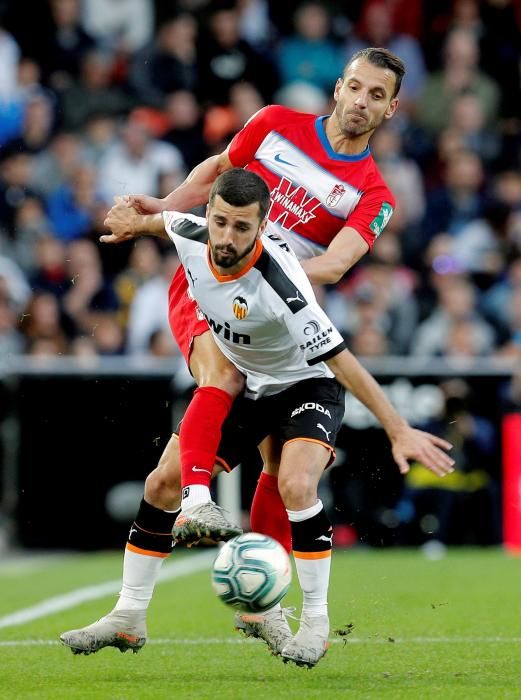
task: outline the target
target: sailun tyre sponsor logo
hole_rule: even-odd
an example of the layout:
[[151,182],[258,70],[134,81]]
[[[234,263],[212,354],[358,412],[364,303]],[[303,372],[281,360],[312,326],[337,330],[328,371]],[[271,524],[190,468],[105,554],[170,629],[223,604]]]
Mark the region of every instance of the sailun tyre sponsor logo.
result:
[[375,218],[370,225],[370,228],[377,237],[380,235],[388,223],[393,213],[392,205],[384,201],[378,214]]
[[[299,346],[301,350],[313,353],[331,343],[333,342],[331,336],[334,330],[332,326],[331,326],[321,331],[320,330],[307,341]],[[311,324],[307,324],[303,332],[307,335],[306,328]],[[314,321],[309,323],[315,323]]]
[[305,402],[298,407],[294,409],[291,414],[291,418],[296,416],[307,410],[315,410],[331,419],[331,414],[329,410],[325,408],[320,404],[315,402]]
[[304,333],[306,336],[310,336],[310,335],[314,336],[318,333],[320,329],[320,325],[315,321],[309,321],[304,328]]
[[248,304],[246,299],[242,296],[238,296],[233,299],[232,305],[233,303],[233,312],[235,317],[239,320],[243,320],[248,314]]

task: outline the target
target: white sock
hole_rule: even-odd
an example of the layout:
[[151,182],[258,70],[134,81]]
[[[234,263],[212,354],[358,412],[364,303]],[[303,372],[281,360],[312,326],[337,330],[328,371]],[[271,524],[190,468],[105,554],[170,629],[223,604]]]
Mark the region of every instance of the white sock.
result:
[[[328,615],[328,595],[331,561],[331,549],[323,552],[293,552],[298,578],[303,594],[303,601],[302,616],[307,618]],[[301,523],[317,516],[323,509],[322,503],[319,499],[315,505],[300,511],[287,511],[290,522]]]
[[200,484],[196,484],[194,485],[190,485],[183,487],[182,492],[181,510],[183,511],[194,506],[211,501],[211,495],[208,487]]
[[152,597],[155,585],[157,581],[162,563],[166,557],[162,557],[139,554],[128,549],[125,549],[123,568],[123,583],[115,609],[120,610],[146,610]]

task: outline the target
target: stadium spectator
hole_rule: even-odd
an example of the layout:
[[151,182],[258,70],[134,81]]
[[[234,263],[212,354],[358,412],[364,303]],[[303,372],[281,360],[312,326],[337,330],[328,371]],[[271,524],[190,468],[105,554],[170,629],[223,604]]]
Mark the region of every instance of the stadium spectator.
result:
[[483,190],[484,178],[483,163],[477,155],[469,151],[463,150],[455,150],[449,156],[445,165],[444,177],[442,185],[427,194],[427,203],[424,220],[421,229],[423,240],[427,243],[434,235],[445,232],[456,237],[464,225],[481,215],[483,210]]
[[3,149],[0,154],[0,226],[3,230],[4,235],[8,238],[14,239],[16,235],[14,224],[17,212],[28,199],[39,198],[39,193],[31,187],[31,173],[33,158],[28,153]]
[[484,293],[481,303],[481,307],[485,315],[490,319],[494,319],[500,328],[507,329],[510,323],[510,305],[512,297],[521,289],[521,255],[511,260],[496,283]]
[[92,114],[87,120],[82,130],[82,143],[84,150],[86,159],[97,168],[98,168],[104,154],[109,150],[116,140],[116,132],[117,130],[115,118],[102,111],[96,114]]
[[425,356],[443,356],[446,352],[450,333],[459,324],[465,322],[472,322],[475,335],[475,355],[487,355],[493,348],[496,341],[496,335],[492,326],[482,317],[477,308],[476,290],[468,280],[460,276],[447,276],[437,289],[438,303],[431,315],[419,324],[412,339],[411,348],[411,354]]
[[399,200],[401,210],[402,226],[407,227],[418,225],[423,218],[425,211],[425,193],[422,175],[417,163],[404,153],[402,137],[398,131],[386,125],[376,131],[371,141],[371,149],[376,162],[395,197]]
[[499,134],[493,129],[485,125],[485,117],[482,103],[473,93],[464,93],[455,98],[452,107],[448,129],[453,131],[456,137],[464,148],[478,155],[485,165],[490,165],[499,157],[501,149],[501,140]]
[[88,239],[79,238],[70,242],[67,247],[66,264],[68,287],[62,297],[62,306],[69,319],[74,325],[77,333],[88,334],[93,332],[95,314],[101,312],[117,312],[119,307],[118,300],[110,280],[104,278],[100,255],[97,246]]
[[53,133],[55,117],[52,96],[41,91],[36,91],[29,94],[24,104],[24,113],[19,136],[5,143],[5,149],[14,152],[18,151],[33,154],[38,154],[48,147]]
[[332,312],[332,319],[342,333],[351,339],[362,329],[372,327],[386,335],[388,348],[391,354],[407,354],[411,337],[416,327],[418,316],[418,306],[414,296],[416,281],[414,273],[401,264],[399,243],[395,236],[386,236],[380,242],[370,261],[352,273],[349,279],[328,295],[327,310],[335,297],[336,311]]
[[91,49],[82,56],[80,62],[80,70],[78,78],[60,92],[60,104],[63,123],[64,128],[74,130],[84,126],[89,119],[95,115],[102,114],[109,116],[117,116],[126,114],[135,103],[126,92],[112,81],[112,68],[113,60],[111,55],[98,49]]
[[261,93],[266,102],[270,101],[278,85],[278,77],[274,66],[271,61],[258,52],[240,37],[239,23],[240,17],[237,9],[218,6],[210,9],[206,30],[200,38],[198,45],[198,59],[200,82],[205,87],[199,92],[202,103],[228,105],[230,97],[230,90],[235,83],[245,81],[254,84]]
[[172,335],[169,329],[158,329],[151,334],[149,341],[148,354],[153,357],[169,359],[170,358],[179,358],[179,352]]
[[475,284],[481,288],[490,286],[499,275],[504,268],[510,247],[509,238],[509,232],[511,227],[512,213],[510,207],[502,203],[489,200],[485,205],[481,217],[475,219],[464,225],[455,238],[454,242],[453,255],[466,271],[472,274]]
[[14,219],[14,236],[10,236],[0,233],[0,250],[2,250],[17,263],[26,274],[30,275],[34,267],[37,248],[40,238],[54,234],[52,228],[41,201],[35,197],[28,197],[16,211]]
[[[327,8],[317,2],[306,2],[299,7],[294,16],[295,33],[291,36],[281,39],[277,55],[277,64],[282,84],[297,82],[302,83],[308,83],[328,94],[333,88],[338,77],[342,72],[345,62],[337,46],[330,37],[330,18]],[[372,44],[377,47],[381,44]]]
[[[67,334],[64,329],[65,324],[58,299],[51,292],[39,291],[32,295],[21,321],[20,328],[25,337],[29,354],[35,353],[37,344],[42,340],[45,354],[66,354],[68,342]],[[69,326],[69,331],[73,330]]]
[[136,53],[131,63],[129,73],[129,83],[139,101],[146,105],[160,109],[164,108],[166,96],[179,90],[198,92],[200,81],[197,59],[196,43],[198,31],[196,20],[189,13],[182,13],[170,19],[162,25],[152,46],[147,47]]
[[34,261],[28,277],[30,285],[34,292],[48,292],[60,299],[68,288],[70,284],[70,280],[68,276],[66,263],[67,251],[66,244],[54,236],[48,233],[42,235],[36,243],[34,249]]
[[203,132],[204,138],[212,153],[226,148],[229,141],[254,114],[266,104],[257,89],[250,83],[243,81],[234,84],[230,89],[230,105],[214,105],[205,110]]
[[248,42],[253,48],[262,53],[268,52],[272,47],[274,38],[275,30],[270,17],[270,4],[268,0],[240,0],[237,4],[237,8],[239,12],[239,31],[241,38]]
[[203,135],[203,121],[200,107],[194,94],[187,90],[179,90],[166,97],[165,111],[168,121],[167,129],[161,138],[171,144],[179,150],[188,169],[192,169],[209,155],[208,145]]
[[179,265],[179,259],[175,253],[169,252],[165,257],[162,263],[160,272],[141,284],[134,295],[130,306],[129,315],[127,341],[127,352],[131,355],[146,355],[152,335],[159,330],[169,331],[168,312],[168,291],[171,280]]
[[349,344],[352,351],[357,357],[384,357],[393,354],[386,332],[375,324],[370,322],[359,326],[351,336]]
[[85,161],[85,154],[79,135],[66,131],[59,131],[54,137],[46,149],[34,157],[31,178],[31,185],[45,197],[60,188],[70,184],[75,172]]
[[427,79],[424,88],[418,98],[416,118],[419,124],[431,135],[439,134],[449,123],[452,102],[459,96],[465,93],[474,94],[482,106],[486,126],[492,126],[497,118],[499,111],[499,89],[495,81],[479,70],[479,45],[472,33],[465,29],[456,29],[451,31],[446,40],[443,53],[444,63],[442,70],[431,74]]
[[53,229],[57,237],[64,241],[68,241],[86,236],[92,228],[97,206],[103,201],[97,188],[95,169],[88,165],[81,165],[72,173],[70,181],[60,186],[47,197],[46,204],[47,212],[51,221]]
[[152,40],[154,27],[154,3],[144,0],[117,0],[117,2],[106,2],[106,0],[89,0],[82,4],[82,25],[89,35],[93,37],[100,47],[111,52],[126,56],[134,53],[142,48]]
[[142,285],[159,275],[162,264],[160,253],[157,246],[153,240],[140,239],[133,247],[130,253],[127,266],[114,279],[114,289],[119,301],[120,320],[124,328],[127,325],[130,307],[137,291]]
[[63,89],[79,77],[81,61],[86,52],[95,47],[95,41],[83,28],[81,22],[81,11],[80,0],[49,0],[50,15],[37,32],[33,32],[29,55],[35,59],[42,68],[43,82],[58,91]]
[[99,188],[107,202],[112,202],[113,198],[123,192],[142,192],[152,195],[157,194],[160,176],[169,173],[176,175],[180,181],[186,169],[180,151],[168,143],[159,141],[153,138],[149,122],[141,117],[131,115],[122,130],[121,135],[109,148],[99,162]]
[[119,355],[123,353],[125,339],[123,329],[118,319],[118,314],[112,312],[104,311],[102,312],[94,312],[91,317],[92,329],[92,335],[96,352],[99,356],[110,356]]

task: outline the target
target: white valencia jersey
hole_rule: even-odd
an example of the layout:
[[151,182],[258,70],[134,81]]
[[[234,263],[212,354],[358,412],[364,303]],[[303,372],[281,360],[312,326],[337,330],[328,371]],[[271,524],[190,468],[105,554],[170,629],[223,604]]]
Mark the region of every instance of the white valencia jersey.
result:
[[271,233],[258,240],[254,254],[244,269],[235,275],[220,276],[211,263],[207,242],[208,233],[205,219],[188,214],[164,211],[163,216],[166,231],[173,242],[186,272],[190,292],[206,319],[216,342],[223,353],[247,378],[246,396],[255,399],[280,392],[305,379],[335,376],[323,361],[340,353],[346,347],[343,338],[317,303],[310,283],[294,254],[284,240]]

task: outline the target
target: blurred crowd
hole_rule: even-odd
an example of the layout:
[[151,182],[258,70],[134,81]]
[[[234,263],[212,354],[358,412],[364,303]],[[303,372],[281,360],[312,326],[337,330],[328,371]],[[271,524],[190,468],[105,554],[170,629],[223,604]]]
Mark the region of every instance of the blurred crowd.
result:
[[398,203],[395,213],[373,251],[335,288],[325,289],[323,305],[359,356],[406,355],[474,357],[493,354],[521,357],[521,0],[364,0],[307,2],[263,0],[210,1],[199,0],[0,0],[0,357],[10,354],[175,356],[176,350],[167,327],[167,287],[179,262],[172,247],[150,239],[115,247],[98,244],[106,212],[116,195],[132,193],[166,196],[203,158],[223,150],[235,132],[263,105],[274,102],[321,115],[332,111],[332,89],[350,55],[364,46],[385,46],[400,56],[408,65],[396,117],[378,129],[371,140],[371,150]]

